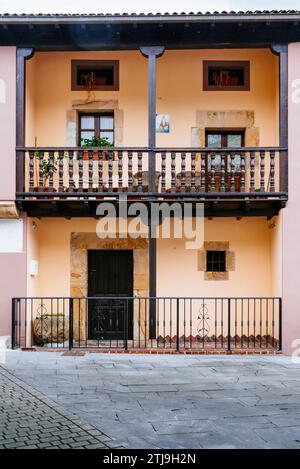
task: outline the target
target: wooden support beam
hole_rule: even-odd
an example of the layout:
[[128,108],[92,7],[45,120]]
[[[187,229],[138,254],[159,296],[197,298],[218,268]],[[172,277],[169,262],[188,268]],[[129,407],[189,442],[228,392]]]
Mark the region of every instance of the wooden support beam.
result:
[[[279,145],[283,147],[288,147],[288,44],[274,44],[271,48],[272,52],[279,57],[279,88],[280,86],[279,95]],[[280,191],[288,193],[288,152],[283,152],[280,156]]]
[[[155,192],[156,154],[154,150],[156,146],[156,61],[163,53],[165,49],[163,46],[155,46],[151,47],[141,47],[140,50],[143,55],[148,58],[148,145],[151,150],[148,155],[149,189],[150,194]],[[151,236],[151,220],[149,220],[149,297],[156,297],[156,281],[157,273],[156,268],[157,258],[157,251],[156,238]],[[156,302],[150,300],[149,311],[149,320],[150,328],[149,335],[152,340],[156,337]]]
[[[19,147],[25,146],[25,100],[26,66],[25,61],[31,58],[34,53],[34,49],[30,48],[17,48],[16,59],[16,130],[16,145]],[[21,193],[24,189],[25,173],[23,153],[21,152],[17,152],[16,157],[17,158],[16,165],[16,191]]]

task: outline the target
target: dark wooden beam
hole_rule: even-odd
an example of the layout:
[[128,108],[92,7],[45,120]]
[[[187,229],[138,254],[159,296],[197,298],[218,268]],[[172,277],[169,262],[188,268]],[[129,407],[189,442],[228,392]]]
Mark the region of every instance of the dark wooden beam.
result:
[[[26,70],[25,61],[31,58],[34,53],[34,49],[30,48],[17,48],[16,57],[16,146],[25,146],[25,94]],[[24,190],[25,173],[24,172],[24,162],[23,153],[18,151],[16,154],[16,191],[19,192]]]
[[[153,150],[156,146],[156,63],[157,57],[160,57],[164,53],[165,48],[161,46],[155,47],[141,47],[140,50],[143,55],[148,58],[148,147]],[[149,170],[149,192],[155,192],[155,166],[156,156],[154,151],[149,154],[148,172]]]
[[[288,44],[274,44],[271,48],[272,52],[279,57],[279,88],[280,86],[279,95],[279,146],[288,147]],[[283,152],[280,156],[280,191],[288,193],[288,152]]]
[[141,47],[140,50],[143,55],[148,58],[148,147],[155,147],[156,141],[155,123],[156,121],[156,59],[164,53],[165,47],[161,46],[155,46],[151,47]]
[[[28,216],[47,217],[90,217],[95,215],[97,206],[101,201],[92,199],[88,201],[90,209],[88,211],[82,200],[61,200],[59,199],[54,201],[50,199],[46,200],[27,200],[17,199],[16,203],[20,210],[27,212]],[[278,199],[260,200],[254,199],[250,202],[244,201],[224,201],[218,203],[218,207],[216,211],[213,209],[211,201],[205,201],[205,217],[215,218],[220,217],[265,217],[277,215],[280,210],[286,206],[287,199]],[[196,213],[195,204],[193,210],[194,216]],[[115,201],[117,212],[118,214],[118,205]],[[185,202],[179,201],[183,205]],[[193,205],[197,202],[193,200]],[[134,201],[129,203],[135,203]]]
[[[150,149],[154,149],[156,146],[156,61],[163,53],[165,49],[163,46],[154,46],[152,47],[141,47],[140,50],[143,55],[148,58],[148,145]],[[151,220],[149,220],[149,297],[156,297],[157,267],[157,251],[156,238],[151,236]],[[150,151],[148,158],[149,184],[149,192],[154,194],[155,190],[156,155],[155,151]],[[156,337],[156,306],[155,301],[150,301],[149,310],[149,320],[150,328],[149,335],[152,340]]]

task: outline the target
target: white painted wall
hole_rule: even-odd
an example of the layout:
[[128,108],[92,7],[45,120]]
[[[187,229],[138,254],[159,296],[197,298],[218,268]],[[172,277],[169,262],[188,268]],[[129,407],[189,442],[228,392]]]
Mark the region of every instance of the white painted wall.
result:
[[[23,252],[23,219],[4,219],[0,221],[0,252],[2,253]],[[1,274],[5,274],[2,271]]]

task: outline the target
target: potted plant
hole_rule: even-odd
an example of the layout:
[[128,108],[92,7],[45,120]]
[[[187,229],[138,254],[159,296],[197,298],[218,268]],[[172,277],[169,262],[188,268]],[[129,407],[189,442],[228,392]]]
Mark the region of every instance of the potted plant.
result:
[[[45,158],[44,158],[43,154],[41,157],[39,151],[35,151],[34,155],[35,157],[38,161],[42,160],[42,178],[43,192],[48,192],[50,187],[46,185],[48,181],[50,176],[51,166],[51,161],[49,156]],[[52,159],[52,170],[53,174],[57,172],[58,166],[58,159],[55,155]],[[39,192],[39,187],[35,187],[35,192]],[[53,191],[56,192],[55,188]]]
[[[107,137],[103,138],[99,138],[95,136],[94,135],[91,139],[85,138],[81,138],[82,146],[84,149],[96,147],[103,148],[109,148],[113,147],[113,143],[112,145],[108,140]],[[83,160],[88,160],[88,150],[84,150],[83,155]],[[107,153],[104,149],[102,152],[102,159],[106,161]],[[98,151],[94,151],[93,157],[94,161],[98,159]]]

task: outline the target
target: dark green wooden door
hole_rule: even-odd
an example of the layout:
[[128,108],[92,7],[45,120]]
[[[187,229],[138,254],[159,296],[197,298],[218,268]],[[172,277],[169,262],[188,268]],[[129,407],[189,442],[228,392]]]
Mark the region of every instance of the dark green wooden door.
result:
[[133,306],[132,301],[127,301],[121,298],[133,296],[133,251],[125,250],[90,250],[88,253],[88,296],[95,298],[89,300],[88,321],[89,339],[106,340],[104,339],[114,340],[112,339],[122,340],[126,338],[132,339],[133,319]]

